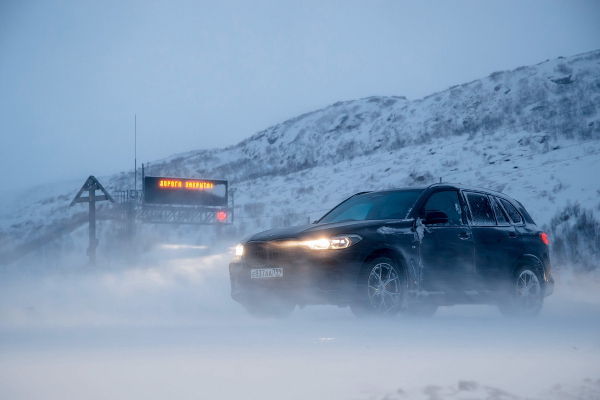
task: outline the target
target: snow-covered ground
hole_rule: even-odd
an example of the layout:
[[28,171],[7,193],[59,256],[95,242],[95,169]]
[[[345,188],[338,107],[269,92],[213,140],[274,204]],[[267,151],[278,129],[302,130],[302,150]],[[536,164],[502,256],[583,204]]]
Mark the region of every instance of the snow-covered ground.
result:
[[200,256],[205,249],[167,246],[147,254],[137,265],[114,265],[109,269],[76,265],[57,273],[33,266],[28,272],[4,271],[0,277],[0,399],[199,399],[521,399],[600,399],[600,296],[600,282],[563,275],[554,295],[548,298],[541,316],[533,321],[504,320],[493,306],[442,307],[434,318],[422,320],[405,318],[357,320],[347,308],[309,306],[282,320],[251,319],[229,296],[228,265],[231,253]]

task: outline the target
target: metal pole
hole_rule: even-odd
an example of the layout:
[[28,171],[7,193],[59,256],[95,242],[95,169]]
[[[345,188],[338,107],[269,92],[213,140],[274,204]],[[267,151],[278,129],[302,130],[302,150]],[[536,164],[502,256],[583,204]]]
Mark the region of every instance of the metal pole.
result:
[[95,185],[91,184],[89,188],[89,242],[88,255],[90,258],[90,264],[95,266],[96,262],[96,249],[97,245],[96,234],[96,228],[95,205]]
[[[145,188],[145,174],[144,163],[142,163],[142,197],[143,198],[143,195]],[[142,199],[142,201],[144,200]]]
[[137,190],[137,118],[135,114],[134,115],[134,190]]

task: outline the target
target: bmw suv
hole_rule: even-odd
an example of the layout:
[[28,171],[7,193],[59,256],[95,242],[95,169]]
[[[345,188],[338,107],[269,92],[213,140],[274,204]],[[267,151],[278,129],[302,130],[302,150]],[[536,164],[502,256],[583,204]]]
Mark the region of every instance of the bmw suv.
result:
[[256,234],[242,241],[236,248],[236,255],[229,265],[232,298],[253,314],[283,315],[292,312],[296,305],[331,304],[350,308],[357,316],[405,314],[415,316],[432,316],[439,307],[460,304],[496,304],[503,315],[531,317],[540,313],[544,298],[553,292],[554,282],[552,277],[547,236],[534,222],[521,203],[501,193],[479,188],[452,184],[435,184],[427,187],[358,193],[339,204],[312,225],[273,229]]

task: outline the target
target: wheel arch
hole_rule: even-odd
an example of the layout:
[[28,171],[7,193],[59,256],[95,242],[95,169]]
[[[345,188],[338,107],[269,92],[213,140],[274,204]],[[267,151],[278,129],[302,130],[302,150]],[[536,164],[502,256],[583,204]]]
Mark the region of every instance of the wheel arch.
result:
[[509,278],[514,276],[518,269],[522,266],[528,266],[534,269],[542,278],[545,283],[546,279],[545,272],[543,263],[539,258],[532,254],[524,254],[517,259],[513,265],[512,269],[511,269]]
[[370,262],[375,259],[379,257],[387,257],[395,261],[398,267],[405,276],[405,279],[410,280],[409,277],[410,273],[406,259],[402,253],[395,249],[388,247],[382,246],[377,249],[370,252],[364,259],[362,263],[361,270]]

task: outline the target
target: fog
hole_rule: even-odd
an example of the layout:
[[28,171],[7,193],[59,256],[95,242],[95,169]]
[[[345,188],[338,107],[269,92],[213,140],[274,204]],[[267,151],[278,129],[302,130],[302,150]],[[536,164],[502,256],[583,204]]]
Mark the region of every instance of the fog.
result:
[[[600,123],[596,116],[598,55],[565,58],[600,48],[600,1],[409,2],[283,1],[106,1],[0,1],[0,169],[0,356],[0,399],[322,399],[383,400],[406,399],[600,399],[600,278],[598,274],[598,189],[593,185]],[[231,298],[228,264],[239,239],[260,230],[311,221],[339,201],[358,191],[443,182],[449,176],[497,189],[522,200],[549,235],[553,259],[572,263],[552,271],[558,285],[537,319],[505,319],[494,306],[441,307],[433,318],[356,318],[347,306],[298,306],[288,318],[255,318]],[[145,176],[228,179],[235,225],[159,225],[129,213],[132,198],[121,191],[139,187],[142,162]],[[95,175],[120,203],[109,209],[106,201],[97,206],[98,263],[90,266],[84,250],[88,247],[87,205],[68,206],[89,175]],[[573,270],[594,272],[577,276]],[[395,234],[387,226],[381,234]]]
[[600,316],[599,279],[563,274],[540,316],[534,320],[513,320],[502,318],[494,306],[441,307],[432,319],[391,318],[387,319],[356,319],[348,309],[331,306],[308,306],[283,319],[255,319],[229,297],[228,263],[233,254],[227,243],[219,247],[164,245],[139,256],[135,264],[114,262],[91,267],[78,255],[58,261],[52,270],[32,258],[0,272],[0,398],[21,399],[103,399],[108,398],[141,399],[187,398],[250,399],[342,399],[467,398],[471,399],[546,398],[550,399],[595,398],[600,397],[600,341]]

